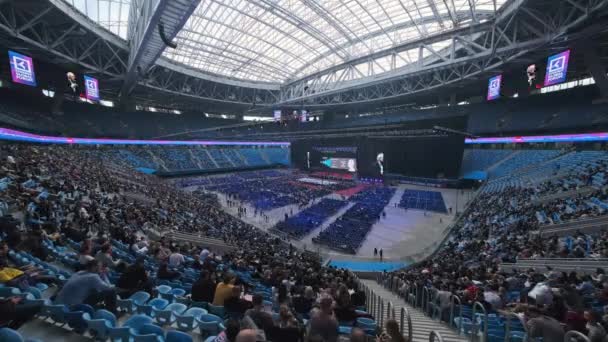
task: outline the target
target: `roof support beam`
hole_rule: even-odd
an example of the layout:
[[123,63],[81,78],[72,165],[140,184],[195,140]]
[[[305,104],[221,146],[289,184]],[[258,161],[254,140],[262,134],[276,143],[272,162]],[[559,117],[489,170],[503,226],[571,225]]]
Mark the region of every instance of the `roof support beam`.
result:
[[165,50],[166,46],[157,30],[158,25],[163,23],[165,38],[170,41],[174,39],[199,4],[201,0],[134,0],[131,4],[131,12],[129,25],[130,49],[127,71],[124,82],[119,94],[119,98],[126,98],[137,84],[139,77],[146,74]]

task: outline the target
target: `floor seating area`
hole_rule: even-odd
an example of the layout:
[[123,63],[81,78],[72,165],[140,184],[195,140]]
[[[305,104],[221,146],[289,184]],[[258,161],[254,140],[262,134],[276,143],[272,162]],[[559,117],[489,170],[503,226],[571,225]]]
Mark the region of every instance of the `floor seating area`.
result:
[[327,228],[320,232],[318,236],[312,239],[314,243],[322,244],[346,253],[355,254],[364,241],[374,224],[381,219],[385,207],[389,202],[395,192],[394,188],[378,186],[380,187],[370,187],[352,196],[349,200],[356,203]]
[[325,198],[305,209],[294,216],[290,217],[285,221],[280,221],[275,227],[275,229],[288,234],[297,239],[301,238],[322,224],[326,219],[335,214],[339,210],[347,204],[347,202],[334,199]]
[[447,214],[447,209],[441,192],[435,191],[430,191],[406,189],[403,194],[399,204],[401,208],[422,210],[427,211],[432,211]]

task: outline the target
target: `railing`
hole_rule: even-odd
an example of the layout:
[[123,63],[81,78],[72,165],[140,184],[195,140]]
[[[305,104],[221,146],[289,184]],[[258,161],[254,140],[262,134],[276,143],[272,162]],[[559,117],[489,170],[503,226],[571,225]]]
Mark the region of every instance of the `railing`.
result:
[[501,312],[501,315],[504,316],[506,322],[505,325],[505,338],[504,342],[509,342],[511,339],[511,323],[513,319],[515,319],[521,322],[523,327],[527,337],[528,335],[529,337],[528,333],[527,326],[522,320],[519,316],[514,313],[510,312]]
[[407,319],[408,337],[408,341],[413,341],[412,338],[413,333],[412,322],[410,314],[408,309],[404,307],[402,307],[400,315],[400,330],[403,334],[404,328],[404,318]]
[[586,342],[590,342],[589,338],[585,335],[577,331],[571,330],[566,333],[564,337],[564,342],[570,342],[575,341],[579,342],[581,341]]
[[429,342],[433,342],[437,341],[438,342],[442,342],[444,341],[440,333],[434,330],[430,332],[429,337]]
[[485,308],[481,303],[476,301],[473,305],[472,312],[472,321],[471,341],[475,341],[478,336],[478,331],[479,325],[476,321],[476,313],[478,306],[483,313],[483,317],[482,321],[483,325],[483,334],[482,341],[487,341],[488,327],[488,317],[487,312]]
[[[367,303],[368,312],[372,313],[381,327],[384,325],[384,319],[385,307],[384,300],[363,284],[359,283],[365,290],[366,298],[372,298]],[[407,332],[408,340],[412,342],[413,328],[411,317],[409,311],[406,307],[402,307],[400,313],[399,321],[400,331],[404,334],[404,328],[407,328]],[[393,282],[391,278],[384,281],[380,275],[376,280],[379,284],[393,292],[397,292],[398,290],[397,282]],[[386,304],[386,311],[388,314],[389,319],[397,320],[395,305],[389,301]]]
[[452,295],[451,297],[450,316],[450,320],[449,324],[451,328],[454,324],[454,313],[455,304],[456,300],[458,302],[459,312],[459,316],[461,323],[462,321],[462,303],[460,298],[456,295]]

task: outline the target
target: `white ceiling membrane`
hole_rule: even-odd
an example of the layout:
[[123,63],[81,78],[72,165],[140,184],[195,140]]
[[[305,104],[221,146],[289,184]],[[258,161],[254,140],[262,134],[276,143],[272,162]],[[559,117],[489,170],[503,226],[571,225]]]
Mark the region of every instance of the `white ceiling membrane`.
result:
[[126,39],[127,37],[129,12],[131,0],[63,0],[74,7],[98,24],[121,38]]
[[[415,40],[490,19],[507,0],[203,0],[174,40],[178,45],[178,49],[166,49],[163,55],[171,60],[204,72],[241,80],[283,83],[300,78],[372,53]],[[128,11],[130,0],[66,0],[99,24],[124,38],[127,34]],[[420,56],[416,50],[399,52],[394,63],[399,67],[406,66],[417,61]],[[390,70],[390,59],[382,57],[372,63],[375,71]],[[450,42],[436,42],[432,47],[436,52],[447,46]],[[371,64],[362,64],[356,68],[369,68]],[[361,69],[361,75],[367,74]]]

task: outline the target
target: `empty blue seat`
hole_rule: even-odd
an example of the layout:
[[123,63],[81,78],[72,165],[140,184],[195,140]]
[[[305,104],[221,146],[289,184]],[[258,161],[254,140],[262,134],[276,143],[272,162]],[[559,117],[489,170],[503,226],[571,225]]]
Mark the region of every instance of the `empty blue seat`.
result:
[[166,342],[192,342],[193,340],[191,336],[185,333],[178,331],[168,331],[166,337]]
[[169,303],[170,302],[165,299],[161,298],[154,298],[148,302],[140,305],[137,305],[137,311],[138,313],[147,315],[152,317],[154,314],[154,310],[152,309],[160,310],[164,309]]
[[117,299],[117,306],[121,311],[125,311],[129,313],[133,313],[137,308],[137,306],[143,305],[150,297],[149,293],[142,291],[138,291],[126,299]]
[[95,312],[92,316],[92,318],[88,318],[88,314],[84,314],[83,317],[87,323],[87,326],[92,336],[99,340],[105,341],[109,336],[110,329],[116,328],[117,322],[116,318],[114,314],[106,310],[100,309]]
[[173,303],[168,305],[168,306],[161,310],[157,310],[153,309],[155,319],[157,323],[161,325],[172,324],[176,319],[177,315],[181,314],[186,311],[187,308],[186,305],[179,303]]
[[164,330],[160,327],[156,325],[150,324],[145,324],[137,330],[132,329],[131,334],[132,332],[133,342],[163,342],[165,337]]
[[203,315],[208,314],[207,310],[200,308],[194,307],[189,309],[182,314],[176,314],[176,319],[177,329],[184,331],[192,331],[195,327],[195,322]]

